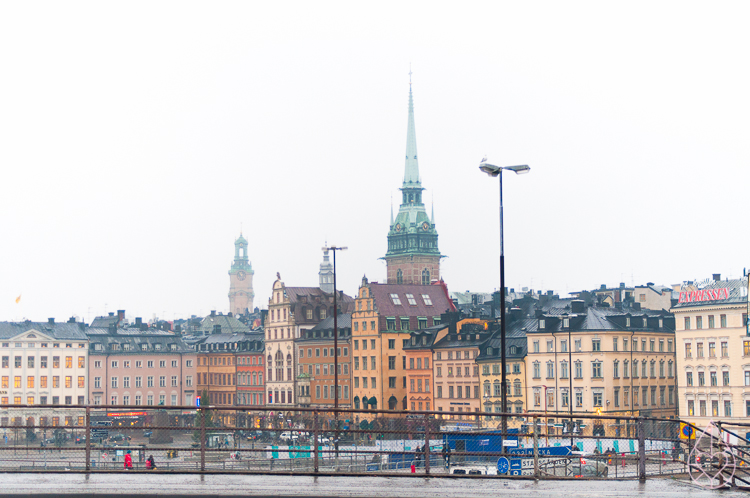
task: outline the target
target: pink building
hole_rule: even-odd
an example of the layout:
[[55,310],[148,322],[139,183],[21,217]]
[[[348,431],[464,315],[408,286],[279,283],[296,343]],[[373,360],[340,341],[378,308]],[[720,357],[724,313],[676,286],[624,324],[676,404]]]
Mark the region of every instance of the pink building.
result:
[[169,331],[149,329],[137,323],[135,327],[120,328],[115,325],[105,328],[90,327],[87,331],[90,341],[89,380],[89,404],[96,405],[194,406],[196,393],[196,353],[178,336]]

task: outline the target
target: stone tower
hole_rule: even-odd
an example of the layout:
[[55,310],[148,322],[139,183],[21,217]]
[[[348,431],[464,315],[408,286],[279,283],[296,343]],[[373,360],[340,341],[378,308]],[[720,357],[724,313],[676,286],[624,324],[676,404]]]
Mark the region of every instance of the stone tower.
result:
[[438,236],[434,222],[434,216],[428,216],[422,200],[422,187],[419,175],[412,91],[410,83],[408,110],[407,138],[404,181],[401,188],[402,200],[395,221],[392,212],[388,240],[388,249],[384,258],[387,264],[387,284],[415,284],[427,285],[440,278],[440,261],[442,257],[438,248]]
[[229,301],[229,309],[233,314],[238,315],[244,314],[247,311],[252,312],[254,295],[252,282],[254,273],[250,262],[248,258],[247,249],[248,244],[246,239],[240,234],[239,238],[235,242],[235,255],[234,260],[228,273],[230,278]]

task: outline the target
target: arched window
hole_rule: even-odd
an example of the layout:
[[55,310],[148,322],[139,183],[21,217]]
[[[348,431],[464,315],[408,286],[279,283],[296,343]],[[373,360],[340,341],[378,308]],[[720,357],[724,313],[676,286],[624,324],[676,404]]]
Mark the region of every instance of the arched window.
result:
[[403,284],[403,273],[401,269],[398,269],[397,274],[397,284]]
[[422,285],[429,285],[430,283],[430,273],[428,269],[424,269],[422,273]]
[[374,396],[369,399],[369,405],[370,409],[375,410],[377,409],[377,400]]
[[388,409],[392,410],[396,410],[397,408],[398,402],[394,395],[389,398],[388,405]]
[[407,398],[405,395],[404,398],[402,400],[402,409],[405,410],[407,409]]
[[360,401],[359,397],[355,397],[353,400],[355,410],[356,409],[360,409]]

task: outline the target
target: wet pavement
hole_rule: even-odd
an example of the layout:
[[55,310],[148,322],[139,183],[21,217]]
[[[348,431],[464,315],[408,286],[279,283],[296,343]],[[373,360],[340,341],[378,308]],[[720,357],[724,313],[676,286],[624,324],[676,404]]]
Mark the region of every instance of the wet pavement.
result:
[[732,490],[714,491],[702,489],[688,481],[670,478],[653,478],[642,484],[636,481],[550,481],[512,480],[493,478],[453,478],[369,477],[315,477],[272,475],[241,475],[213,474],[209,475],[89,474],[44,473],[40,474],[0,474],[0,493],[3,497],[18,496],[31,497],[58,497],[93,496],[99,498],[114,496],[154,497],[158,496],[189,497],[204,495],[219,497],[249,496],[258,497],[331,497],[438,498],[497,498],[501,493],[503,497],[619,497],[628,496],[698,498],[709,497],[748,497],[746,492]]

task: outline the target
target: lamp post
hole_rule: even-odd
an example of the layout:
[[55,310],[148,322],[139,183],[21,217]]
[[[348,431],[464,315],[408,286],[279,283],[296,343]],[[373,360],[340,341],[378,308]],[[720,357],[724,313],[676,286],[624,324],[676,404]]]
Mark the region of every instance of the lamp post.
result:
[[506,387],[507,383],[506,372],[506,347],[505,290],[504,253],[503,220],[502,170],[508,170],[518,174],[524,174],[529,172],[531,168],[527,165],[509,166],[496,166],[487,162],[485,157],[480,163],[479,169],[491,177],[499,177],[499,222],[500,244],[500,288],[501,354],[501,366],[502,370],[501,385],[501,406],[502,412],[501,431],[504,438],[507,431],[507,396]]
[[568,322],[568,342],[567,347],[569,355],[568,369],[569,385],[569,394],[568,398],[570,417],[569,427],[568,429],[570,433],[571,443],[571,449],[573,446],[573,394],[573,379],[572,346],[571,331],[570,322]]
[[333,271],[334,315],[334,417],[335,427],[334,438],[336,463],[338,469],[338,441],[339,437],[338,430],[338,402],[339,398],[338,387],[338,334],[337,319],[338,315],[337,298],[336,263],[336,252],[347,250],[347,247],[338,246],[324,247],[323,250],[329,250],[333,252]]

